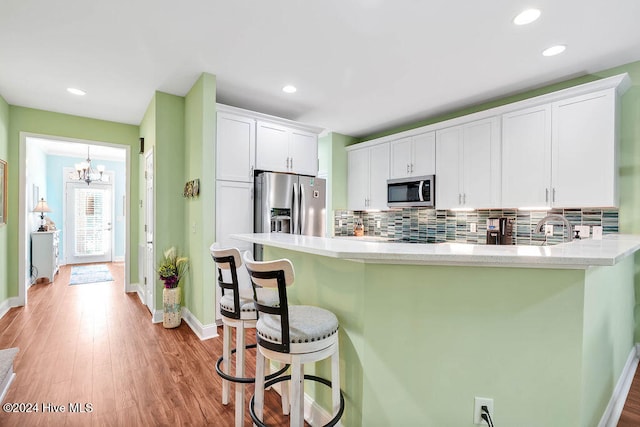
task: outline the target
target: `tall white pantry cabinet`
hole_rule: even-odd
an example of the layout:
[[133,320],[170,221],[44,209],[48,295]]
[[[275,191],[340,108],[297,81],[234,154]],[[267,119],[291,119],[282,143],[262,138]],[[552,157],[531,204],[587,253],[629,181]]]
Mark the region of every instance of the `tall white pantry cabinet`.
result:
[[[252,250],[252,244],[231,239],[230,234],[253,233],[254,187],[254,171],[261,170],[316,176],[318,169],[318,160],[317,137],[322,129],[263,114],[224,105],[217,103],[216,172],[215,231],[216,241],[221,246],[236,247],[240,250]],[[216,299],[220,298],[219,290],[216,286]],[[215,317],[219,320],[219,311]]]
[[53,282],[54,278],[58,271],[59,267],[59,230],[54,231],[36,232],[31,233],[31,244],[32,252],[31,256],[32,272],[32,276],[37,279],[42,278],[47,278],[49,282]]

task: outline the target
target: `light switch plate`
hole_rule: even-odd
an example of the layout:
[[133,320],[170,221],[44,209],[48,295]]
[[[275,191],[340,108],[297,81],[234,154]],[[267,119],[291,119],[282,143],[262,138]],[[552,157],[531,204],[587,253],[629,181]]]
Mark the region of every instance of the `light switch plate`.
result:
[[601,240],[602,238],[602,226],[593,226],[592,229],[593,234],[592,238],[595,240]]
[[472,233],[476,233],[477,231],[477,223],[470,223],[470,232]]

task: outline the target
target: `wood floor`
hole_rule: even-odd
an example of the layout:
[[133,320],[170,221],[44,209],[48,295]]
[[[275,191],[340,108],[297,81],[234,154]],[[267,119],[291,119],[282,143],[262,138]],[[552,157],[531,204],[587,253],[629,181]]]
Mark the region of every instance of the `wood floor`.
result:
[[[34,285],[28,290],[28,306],[11,309],[0,321],[0,348],[19,347],[20,351],[13,366],[17,376],[3,401],[37,405],[39,413],[0,413],[0,426],[159,426],[168,425],[217,426],[234,426],[233,388],[230,405],[220,404],[221,382],[213,367],[222,350],[222,338],[200,341],[185,323],[175,329],[166,329],[160,324],[152,324],[150,312],[141,303],[137,295],[123,293],[123,264],[113,263],[108,266],[116,282],[68,286],[71,267],[63,267],[53,283]],[[279,395],[269,390],[266,395],[265,422],[276,426],[288,426],[288,418],[281,415]],[[247,355],[247,375],[253,375],[255,356],[254,350]],[[246,386],[247,402],[253,391],[253,386]],[[246,409],[245,426],[253,425]],[[79,404],[74,412],[70,412],[69,404]],[[53,412],[54,408],[64,407],[65,412]],[[253,343],[254,337],[249,334],[248,341]]]

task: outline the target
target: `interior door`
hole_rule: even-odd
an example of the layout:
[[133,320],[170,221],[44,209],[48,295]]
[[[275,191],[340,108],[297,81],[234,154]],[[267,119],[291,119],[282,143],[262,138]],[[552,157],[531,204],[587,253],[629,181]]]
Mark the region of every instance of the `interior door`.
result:
[[113,258],[113,228],[112,224],[113,212],[113,193],[111,183],[102,183],[92,182],[89,186],[83,182],[66,182],[66,212],[65,246],[66,262],[72,264],[103,262],[111,262]]
[[153,150],[149,150],[145,155],[145,201],[144,205],[145,225],[145,246],[144,287],[145,303],[152,313],[154,309],[155,281],[154,231],[154,211],[155,207],[154,202],[154,163]]

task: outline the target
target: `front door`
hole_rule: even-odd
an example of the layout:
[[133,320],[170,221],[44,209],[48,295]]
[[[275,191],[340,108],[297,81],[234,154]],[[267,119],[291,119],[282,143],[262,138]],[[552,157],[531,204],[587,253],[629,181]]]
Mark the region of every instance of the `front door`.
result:
[[112,218],[113,194],[111,182],[105,183],[93,182],[89,185],[83,182],[66,182],[66,205],[65,252],[66,263],[73,264],[103,262],[111,262],[113,257],[112,253],[113,229]]

